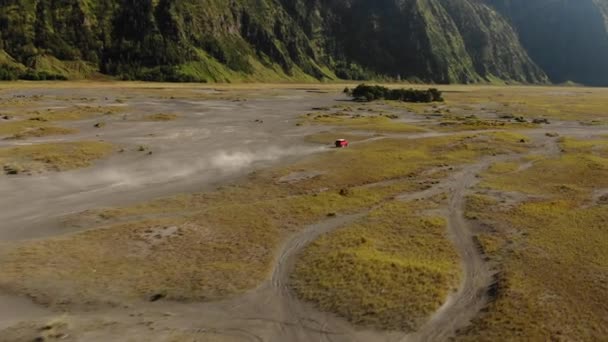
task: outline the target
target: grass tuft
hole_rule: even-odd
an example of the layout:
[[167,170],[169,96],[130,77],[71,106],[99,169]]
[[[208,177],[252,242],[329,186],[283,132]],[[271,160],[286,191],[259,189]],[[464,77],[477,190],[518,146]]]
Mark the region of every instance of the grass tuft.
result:
[[147,116],[146,119],[152,121],[172,121],[177,119],[178,117],[178,115],[174,114],[160,113],[156,113],[158,114],[152,114]]

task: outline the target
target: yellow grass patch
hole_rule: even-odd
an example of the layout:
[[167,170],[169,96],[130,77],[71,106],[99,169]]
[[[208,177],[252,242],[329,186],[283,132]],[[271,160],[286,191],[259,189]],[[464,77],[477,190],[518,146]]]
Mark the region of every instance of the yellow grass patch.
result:
[[51,126],[41,126],[43,127],[32,128],[26,129],[18,133],[17,133],[7,139],[24,139],[34,137],[40,137],[56,135],[66,135],[75,133],[79,132],[76,130],[67,128]]
[[24,146],[0,148],[0,165],[4,165],[4,168],[7,173],[12,173],[8,170],[16,170],[16,173],[22,172],[51,170],[54,171],[60,171],[85,167],[90,166],[93,161],[109,155],[112,150],[112,145],[104,142],[88,141],[82,142],[48,143],[29,145]]
[[496,120],[470,119],[466,119],[443,119],[440,123],[438,129],[444,131],[486,130],[509,129],[520,129],[533,128],[537,127],[536,125],[525,123],[508,122]]
[[608,237],[605,230],[605,223],[608,219],[608,211],[603,205],[582,209],[578,203],[564,200],[525,203],[505,212],[498,212],[491,206],[483,208],[486,214],[484,222],[491,224],[498,222],[506,223],[511,229],[483,234],[480,239],[488,256],[499,262],[499,268],[502,272],[499,278],[499,291],[496,300],[489,306],[489,310],[475,321],[472,329],[465,334],[463,340],[496,340],[508,336],[522,340],[543,340],[550,339],[575,340],[601,340],[608,332],[603,318],[607,312],[602,300],[608,296],[608,289],[602,285],[606,280],[606,274],[602,270],[608,267]]
[[608,210],[606,204],[591,202],[593,191],[608,187],[608,159],[593,155],[587,143],[566,139],[563,143],[568,144],[573,151],[554,159],[540,159],[529,169],[508,174],[486,173],[482,187],[500,191],[516,191],[526,194],[542,195],[546,199],[530,198],[516,205],[501,206],[497,198],[481,195],[469,196],[467,206],[467,217],[477,219],[492,229],[480,235],[480,241],[488,255],[500,270],[497,296],[487,309],[459,339],[464,340],[502,340],[506,337],[518,340],[602,340],[608,333],[605,317],[608,313],[604,298],[608,298],[607,275],[605,271],[608,267],[608,235],[606,228]]
[[343,112],[337,112],[339,113],[328,114],[324,113],[318,114],[312,113],[304,117],[303,121],[304,123],[337,126],[343,127],[355,130],[362,130],[384,132],[421,132],[425,130],[413,125],[407,124],[383,115],[364,116],[358,115],[353,115]]
[[574,153],[565,155],[555,158],[538,160],[529,168],[520,172],[508,174],[500,174],[484,177],[481,186],[506,191],[513,191],[537,195],[550,195],[571,198],[580,198],[588,196],[590,189],[608,187],[608,159],[588,154]]
[[28,115],[32,118],[39,118],[50,121],[71,121],[80,120],[92,117],[104,115],[113,115],[121,112],[125,110],[125,107],[121,106],[74,106],[69,108],[43,111],[36,111]]
[[11,136],[24,133],[30,130],[33,130],[48,127],[48,123],[43,121],[33,120],[14,120],[16,121],[0,122],[0,136]]
[[488,172],[495,174],[502,174],[509,173],[517,171],[520,165],[518,163],[512,162],[499,162],[492,164],[489,169]]
[[374,210],[362,221],[322,237],[314,242],[302,253],[292,277],[292,287],[301,299],[313,302],[322,310],[334,312],[355,323],[386,329],[414,330],[444,302],[450,290],[456,288],[458,281],[458,256],[446,236],[445,222],[442,218],[424,215],[422,211],[434,206],[428,203],[399,203],[393,202]]
[[603,156],[604,157],[608,157],[608,139],[577,139],[566,137],[560,138],[559,142],[562,148],[569,152],[579,152],[590,153]]
[[83,106],[74,106],[67,109],[26,112],[22,111],[17,113],[14,120],[5,121],[0,119],[0,136],[6,136],[18,139],[23,139],[31,137],[38,137],[54,135],[63,135],[75,133],[77,130],[54,126],[52,122],[71,121],[80,120],[95,116],[104,115],[113,115],[125,109],[121,107]]
[[146,120],[155,121],[172,121],[177,119],[178,117],[178,115],[174,114],[160,113],[156,113],[158,114],[153,114],[146,116]]
[[577,121],[581,121],[591,124],[608,124],[608,116],[605,109],[608,90],[604,89],[545,87],[481,87],[471,87],[454,92],[447,91],[443,94],[446,100],[445,104],[452,113],[463,115],[476,114],[480,111],[494,113],[498,116],[512,115],[517,117],[522,116],[529,119],[542,118]]

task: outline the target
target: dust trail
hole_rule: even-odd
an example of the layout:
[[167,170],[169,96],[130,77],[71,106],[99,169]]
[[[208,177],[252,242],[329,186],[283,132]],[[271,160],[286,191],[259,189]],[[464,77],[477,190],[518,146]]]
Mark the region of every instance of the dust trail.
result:
[[233,150],[219,151],[208,157],[180,158],[179,159],[159,157],[141,161],[136,161],[120,166],[110,165],[99,168],[95,168],[36,176],[11,177],[2,181],[9,190],[15,191],[23,188],[24,184],[42,183],[36,185],[37,191],[47,192],[69,188],[77,188],[82,191],[91,186],[128,186],[133,187],[177,180],[182,178],[200,174],[205,171],[213,171],[223,173],[231,173],[238,172],[251,167],[256,163],[277,161],[282,158],[316,153],[324,151],[326,147],[298,147],[288,148],[270,147],[260,150]]
[[[14,210],[0,212],[0,235],[6,238],[19,238],[26,229],[19,227],[28,227],[44,220],[53,219],[92,208],[103,206],[125,205],[129,203],[191,190],[195,184],[211,184],[215,181],[243,175],[259,166],[258,164],[275,162],[283,158],[302,156],[324,151],[326,147],[296,147],[282,148],[274,146],[261,149],[238,149],[214,151],[205,156],[191,157],[187,155],[166,157],[161,154],[136,159],[118,166],[110,164],[79,170],[35,176],[11,177],[0,177],[0,189],[11,196],[0,196],[0,207],[10,207]],[[37,193],[36,198],[32,198],[31,193]]]
[[277,160],[285,157],[310,154],[322,151],[328,149],[325,147],[294,147],[285,149],[276,147],[272,147],[261,151],[249,151],[245,152],[239,151],[234,152],[222,151],[211,158],[211,164],[213,167],[228,171],[250,166],[256,162],[264,162]]

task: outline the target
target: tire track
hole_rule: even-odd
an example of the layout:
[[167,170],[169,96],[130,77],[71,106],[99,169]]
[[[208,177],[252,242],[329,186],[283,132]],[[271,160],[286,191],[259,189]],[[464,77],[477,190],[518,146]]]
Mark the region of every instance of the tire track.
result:
[[416,333],[406,336],[402,341],[444,341],[455,335],[458,330],[468,325],[471,321],[488,302],[489,298],[488,293],[494,282],[494,272],[485,260],[470,227],[465,218],[464,211],[466,200],[466,191],[478,183],[477,175],[494,162],[507,159],[509,155],[498,158],[493,158],[465,167],[456,177],[452,178],[446,216],[449,235],[460,255],[463,272],[463,279],[458,291],[450,296],[444,304]]

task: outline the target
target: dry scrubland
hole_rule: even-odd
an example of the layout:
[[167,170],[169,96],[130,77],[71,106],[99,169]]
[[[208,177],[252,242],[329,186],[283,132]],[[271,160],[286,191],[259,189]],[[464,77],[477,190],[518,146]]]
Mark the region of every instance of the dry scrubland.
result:
[[[348,150],[330,152],[285,168],[256,173],[241,184],[226,187],[214,192],[173,197],[131,207],[86,212],[70,219],[69,224],[98,229],[63,237],[28,243],[13,252],[4,265],[0,281],[6,288],[25,293],[46,304],[84,303],[91,300],[118,304],[121,300],[144,299],[158,293],[175,300],[208,300],[236,294],[253,287],[265,278],[281,239],[302,226],[321,220],[329,215],[358,212],[387,201],[401,193],[427,187],[445,175],[441,171],[448,165],[456,165],[472,161],[481,156],[523,149],[518,139],[507,134],[482,135],[410,140],[395,139],[360,145]],[[430,303],[420,303],[412,310],[424,315],[442,303],[439,297],[454,285],[454,270],[436,273],[433,264],[420,271],[430,274],[420,285],[432,286],[436,280],[443,284]],[[440,218],[430,218],[428,225],[436,231],[421,240],[443,237],[443,244],[449,246],[444,236]],[[280,181],[285,177],[302,171],[315,172],[313,177],[290,181]],[[388,285],[395,291],[407,284],[407,277]],[[398,256],[403,264],[420,262],[407,255]],[[445,252],[453,258],[444,262],[456,262],[456,255]],[[419,218],[412,212],[412,222],[419,222]],[[379,303],[379,311],[388,310]],[[382,279],[368,279],[372,282]]]
[[[349,149],[328,151],[285,165],[252,173],[238,182],[207,192],[172,196],[127,207],[90,210],[66,217],[64,224],[82,232],[45,239],[6,244],[0,257],[0,289],[25,296],[52,308],[70,309],[104,304],[115,306],[156,298],[188,302],[233,298],[267,280],[282,242],[307,225],[345,214],[363,213],[362,218],[312,242],[300,255],[290,276],[290,289],[302,300],[313,303],[319,310],[333,312],[354,324],[381,329],[411,331],[420,328],[459,286],[462,280],[461,256],[451,240],[446,225],[450,185],[421,200],[408,200],[406,196],[451,183],[447,180],[465,167],[487,159],[495,160],[478,177],[479,183],[467,192],[465,215],[478,240],[486,259],[496,273],[496,284],[488,288],[489,302],[466,329],[459,330],[456,340],[600,340],[607,335],[608,261],[608,137],[603,129],[608,122],[607,89],[449,86],[445,94],[446,102],[432,105],[389,102],[343,103],[328,108],[314,108],[298,120],[299,126],[327,127],[325,131],[307,136],[308,143],[330,143],[337,135],[353,141]],[[103,142],[79,141],[0,148],[0,163],[33,170],[61,170],[87,166],[116,148]],[[17,120],[0,121],[0,134],[23,140],[39,136],[37,130],[59,130],[52,134],[75,134],[71,131],[61,132],[63,120],[76,121],[90,115],[79,106],[66,114],[28,113],[28,105],[15,101],[28,114]],[[126,84],[134,91],[164,98],[203,98],[241,101],[261,94],[257,86],[219,87],[214,95],[186,91],[158,89],[146,84]],[[179,120],[179,114],[158,113],[136,119],[156,121]],[[337,92],[341,85],[314,86],[324,92]],[[569,135],[569,126],[588,131],[583,139],[579,130]],[[113,116],[97,107],[92,112]],[[44,120],[29,119],[44,115]]]
[[113,148],[111,144],[102,141],[80,140],[72,140],[68,137],[45,143],[22,143],[28,139],[58,136],[68,136],[78,133],[78,129],[60,126],[92,118],[114,116],[121,112],[124,108],[112,106],[90,106],[78,104],[87,99],[65,99],[61,109],[44,109],[43,100],[41,96],[28,97],[20,95],[7,98],[0,101],[0,138],[6,141],[19,140],[20,144],[0,147],[0,162],[6,174],[31,173],[47,171],[62,171],[90,166],[93,161],[107,156],[112,153]]
[[[63,123],[85,119],[98,116],[111,116],[119,113],[124,108],[113,106],[91,106],[75,104],[60,110],[55,109],[37,110],[31,110],[30,107],[35,106],[39,102],[43,101],[43,98],[28,98],[17,97],[13,98],[2,100],[2,112],[0,112],[0,136],[6,136],[5,139],[23,139],[31,137],[39,137],[57,135],[64,135],[77,133],[77,130],[69,128],[57,126]],[[77,101],[81,99],[73,99]]]
[[448,118],[452,115],[463,117],[471,115],[477,115],[481,112],[495,113],[499,117],[507,117],[544,118],[559,120],[578,121],[589,124],[594,124],[606,123],[605,107],[607,90],[603,88],[553,87],[507,87],[449,86],[444,88],[445,103],[432,106],[427,104],[391,103],[391,107],[404,108],[420,114],[432,114],[436,112],[442,114],[441,118]]
[[[559,156],[535,158],[531,166],[523,170],[517,168],[510,170],[500,167],[483,174],[478,193],[469,199],[467,214],[486,228],[480,233],[480,240],[491,261],[496,263],[500,273],[497,298],[478,319],[467,334],[467,340],[498,339],[507,332],[515,339],[536,340],[548,338],[558,340],[602,340],[608,334],[606,320],[608,289],[608,236],[608,211],[606,197],[608,186],[608,152],[605,139],[585,140],[567,138],[559,140],[563,151]],[[502,194],[512,197],[517,197],[515,201],[504,201]]]

